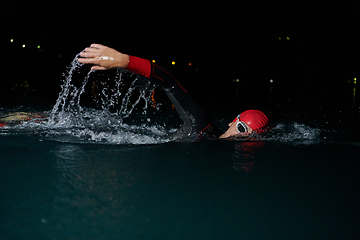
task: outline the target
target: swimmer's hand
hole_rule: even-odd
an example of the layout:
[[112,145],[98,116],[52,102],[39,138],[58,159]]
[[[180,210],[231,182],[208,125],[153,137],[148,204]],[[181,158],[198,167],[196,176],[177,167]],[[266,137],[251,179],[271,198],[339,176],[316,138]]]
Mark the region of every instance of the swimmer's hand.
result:
[[91,70],[107,70],[115,68],[126,68],[128,64],[129,60],[129,56],[127,54],[123,54],[117,51],[116,50],[100,44],[91,44],[91,46],[86,48],[80,55],[81,56],[78,60],[80,63],[91,64],[95,65],[91,67]]

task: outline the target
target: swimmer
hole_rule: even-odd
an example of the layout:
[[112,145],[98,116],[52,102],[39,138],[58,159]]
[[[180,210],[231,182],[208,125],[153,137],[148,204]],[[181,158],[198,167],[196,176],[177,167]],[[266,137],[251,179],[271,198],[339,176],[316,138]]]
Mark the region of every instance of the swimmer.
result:
[[188,136],[193,133],[204,134],[214,136],[221,139],[225,139],[230,137],[247,136],[253,133],[258,133],[266,131],[269,125],[269,121],[265,114],[258,110],[248,110],[240,114],[230,123],[226,132],[222,134],[218,128],[213,124],[202,109],[189,95],[181,83],[167,71],[163,68],[145,59],[121,53],[116,50],[100,44],[92,44],[80,53],[79,63],[92,64],[91,70],[107,70],[115,68],[122,68],[127,69],[135,73],[143,76],[150,81],[155,83],[164,89],[164,90],[185,124],[177,133],[177,138],[180,134],[183,136]]

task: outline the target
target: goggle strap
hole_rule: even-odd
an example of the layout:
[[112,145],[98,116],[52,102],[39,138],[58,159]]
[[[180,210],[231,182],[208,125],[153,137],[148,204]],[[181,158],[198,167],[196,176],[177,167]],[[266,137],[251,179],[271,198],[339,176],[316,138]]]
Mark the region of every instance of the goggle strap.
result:
[[240,113],[233,121],[233,122],[240,121]]

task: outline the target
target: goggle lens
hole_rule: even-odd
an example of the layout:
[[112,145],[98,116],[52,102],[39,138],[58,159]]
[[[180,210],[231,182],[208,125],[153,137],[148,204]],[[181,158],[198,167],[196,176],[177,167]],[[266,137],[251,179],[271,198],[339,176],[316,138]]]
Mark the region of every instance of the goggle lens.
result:
[[247,127],[244,122],[240,121],[241,122],[237,122],[236,127],[237,131],[240,133],[246,133],[248,131]]

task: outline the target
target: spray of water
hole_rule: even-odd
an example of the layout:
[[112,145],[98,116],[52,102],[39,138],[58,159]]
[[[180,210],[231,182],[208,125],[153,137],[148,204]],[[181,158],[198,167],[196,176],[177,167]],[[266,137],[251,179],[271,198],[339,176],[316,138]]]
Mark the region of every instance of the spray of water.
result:
[[272,141],[289,142],[293,143],[295,142],[301,144],[308,144],[314,141],[319,141],[320,137],[321,130],[316,128],[312,128],[304,124],[300,124],[300,123],[295,122],[293,123],[289,123],[285,124],[283,123],[279,123],[276,125],[274,127],[270,132],[265,134],[265,136],[260,136],[265,138],[264,139],[268,141]]
[[79,53],[73,60],[64,77],[60,92],[55,104],[50,113],[48,121],[41,126],[47,129],[42,133],[45,137],[59,141],[72,142],[89,142],[117,144],[155,144],[169,141],[168,135],[172,133],[177,129],[167,129],[163,126],[155,124],[151,125],[150,120],[140,123],[140,125],[124,123],[124,119],[128,118],[133,112],[140,102],[144,103],[143,112],[148,108],[151,94],[155,86],[149,83],[140,77],[131,78],[131,82],[129,86],[126,90],[123,89],[125,79],[123,75],[128,72],[125,70],[118,70],[115,77],[107,80],[114,82],[111,86],[106,83],[102,82],[102,89],[96,100],[100,109],[88,108],[81,106],[81,98],[92,74],[93,76],[95,71],[91,70],[87,73],[80,86],[76,87],[73,80],[75,75],[80,72],[84,64],[78,62]]

